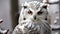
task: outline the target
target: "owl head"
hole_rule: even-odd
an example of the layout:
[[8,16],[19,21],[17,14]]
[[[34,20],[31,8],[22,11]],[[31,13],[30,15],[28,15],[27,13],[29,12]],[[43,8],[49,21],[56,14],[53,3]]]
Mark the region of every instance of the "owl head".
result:
[[26,3],[22,4],[22,8],[20,13],[19,22],[20,24],[21,21],[30,20],[34,22],[36,22],[42,20],[47,20],[48,12],[47,10],[48,6],[47,8],[48,4],[47,3],[35,1],[30,1],[32,2],[24,2]]

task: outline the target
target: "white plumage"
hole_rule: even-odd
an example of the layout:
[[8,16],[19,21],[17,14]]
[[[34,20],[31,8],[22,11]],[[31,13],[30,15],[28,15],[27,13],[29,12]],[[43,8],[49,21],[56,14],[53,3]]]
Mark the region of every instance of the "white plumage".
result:
[[15,28],[12,34],[51,34],[51,29],[49,25],[49,23],[47,17],[48,16],[47,5],[46,3],[35,1],[31,1],[33,2],[24,2],[26,3],[22,4],[22,7],[19,19],[19,23]]

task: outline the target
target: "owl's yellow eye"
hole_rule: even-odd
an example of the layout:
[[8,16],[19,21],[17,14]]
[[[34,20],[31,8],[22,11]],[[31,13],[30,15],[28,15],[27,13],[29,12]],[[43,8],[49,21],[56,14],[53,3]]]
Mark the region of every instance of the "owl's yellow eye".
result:
[[44,12],[40,11],[36,14],[40,15]]
[[33,12],[29,10],[28,13],[29,14],[31,14],[32,16]]

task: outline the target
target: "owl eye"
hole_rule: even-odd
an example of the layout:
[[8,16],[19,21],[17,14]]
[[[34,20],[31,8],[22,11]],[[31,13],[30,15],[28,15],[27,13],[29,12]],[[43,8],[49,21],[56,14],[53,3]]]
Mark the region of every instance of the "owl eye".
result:
[[40,15],[44,12],[40,11],[36,14]]
[[33,14],[32,11],[30,11],[29,9],[28,14],[32,14],[31,15]]

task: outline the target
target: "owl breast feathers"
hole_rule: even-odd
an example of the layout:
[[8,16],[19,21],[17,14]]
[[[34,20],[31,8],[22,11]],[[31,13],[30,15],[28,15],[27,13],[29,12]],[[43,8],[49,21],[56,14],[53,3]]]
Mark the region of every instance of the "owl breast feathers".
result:
[[51,34],[51,30],[47,16],[48,16],[47,5],[46,3],[35,1],[31,1],[33,2],[24,2],[26,3],[22,4],[22,7],[19,19],[19,23],[15,28],[12,34]]

